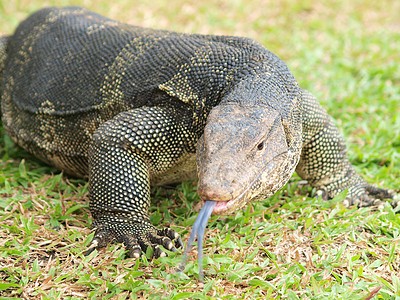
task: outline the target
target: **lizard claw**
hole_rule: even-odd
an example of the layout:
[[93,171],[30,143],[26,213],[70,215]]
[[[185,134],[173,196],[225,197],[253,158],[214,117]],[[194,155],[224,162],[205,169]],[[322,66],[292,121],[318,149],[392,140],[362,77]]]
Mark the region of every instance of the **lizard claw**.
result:
[[152,225],[145,223],[123,224],[117,224],[113,223],[102,226],[96,229],[96,233],[85,254],[88,255],[96,249],[104,247],[110,243],[123,243],[128,251],[128,256],[132,258],[137,258],[150,247],[153,249],[153,257],[157,258],[167,256],[160,246],[172,252],[177,252],[176,248],[184,247],[182,241],[178,234],[172,228],[166,228],[158,230]]
[[96,234],[90,244],[88,249],[85,253],[85,256],[87,256],[91,254],[95,249],[98,249],[104,247],[108,244],[114,241],[115,237],[112,235],[107,235],[106,232],[102,231],[97,231]]
[[97,239],[93,239],[89,246],[89,247],[85,253],[84,254],[85,256],[89,256],[94,250],[98,248],[98,244],[99,244]]

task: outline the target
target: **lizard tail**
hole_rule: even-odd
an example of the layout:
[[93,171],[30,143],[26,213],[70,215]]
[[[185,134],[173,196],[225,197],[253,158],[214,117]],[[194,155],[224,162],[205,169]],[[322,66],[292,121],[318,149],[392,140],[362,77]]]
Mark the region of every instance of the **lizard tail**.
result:
[[0,36],[0,119],[1,117],[1,99],[2,93],[1,89],[2,83],[3,70],[5,65],[6,55],[6,50],[8,41],[10,37],[11,36]]
[[7,43],[10,37],[11,36],[0,36],[0,81],[1,83],[1,78],[3,70],[6,57],[6,53]]

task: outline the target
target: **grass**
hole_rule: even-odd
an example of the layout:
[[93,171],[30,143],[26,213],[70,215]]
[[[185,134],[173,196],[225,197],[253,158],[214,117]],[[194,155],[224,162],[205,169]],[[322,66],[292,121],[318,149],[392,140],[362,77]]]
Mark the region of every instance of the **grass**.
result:
[[[126,259],[122,245],[111,245],[87,257],[82,256],[92,236],[89,226],[91,221],[87,201],[87,183],[64,175],[34,159],[31,155],[15,146],[2,129],[0,140],[0,295],[4,299],[30,298],[65,299],[97,298],[114,299],[157,298],[170,299],[230,299],[400,299],[400,219],[396,211],[387,205],[380,209],[346,209],[341,204],[341,195],[329,203],[313,198],[313,190],[300,184],[296,175],[284,189],[271,198],[251,205],[233,215],[225,217],[212,217],[207,229],[205,245],[205,283],[199,283],[197,262],[194,257],[189,260],[184,273],[173,272],[181,259],[180,253],[151,261],[145,254],[139,260]],[[0,0],[0,32],[11,33],[20,21],[38,8],[49,5],[82,5],[115,19],[145,26],[189,32],[242,35],[254,38],[285,60],[302,86],[317,96],[334,119],[348,142],[350,159],[366,180],[379,186],[392,188],[400,193],[400,70],[398,66],[400,59],[400,2],[395,0],[374,1],[370,0],[285,1],[172,1],[156,0],[151,2],[119,0],[113,5],[110,1],[70,0],[50,1]],[[195,208],[198,201],[195,183],[183,183],[175,190],[153,189],[152,223],[170,225],[186,239],[197,214]]]

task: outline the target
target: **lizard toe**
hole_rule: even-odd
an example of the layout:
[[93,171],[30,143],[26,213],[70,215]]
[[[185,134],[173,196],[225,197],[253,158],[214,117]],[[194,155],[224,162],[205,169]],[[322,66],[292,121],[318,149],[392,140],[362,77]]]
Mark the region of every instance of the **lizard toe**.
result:
[[[171,238],[167,236],[161,236],[158,234],[153,236],[152,235],[151,242],[154,244],[163,246],[166,249],[172,252],[177,252],[177,249],[175,248],[175,244]],[[165,230],[160,230],[161,232]]]
[[181,238],[179,236],[175,241],[175,247],[179,248],[183,248],[183,243]]
[[321,188],[316,191],[315,198],[321,198],[323,200],[328,200],[329,198],[328,192],[323,187]]
[[177,248],[183,248],[183,243],[178,233],[174,230],[170,228],[163,228],[165,229],[158,230],[158,235],[167,237],[172,241],[174,242],[174,246]]
[[97,239],[93,239],[88,248],[84,254],[85,256],[89,256],[94,250],[98,248],[98,244],[99,244]]
[[107,230],[102,230],[100,229],[96,230],[96,233],[87,250],[85,253],[85,257],[91,254],[95,249],[99,249],[106,246],[107,244],[111,243],[115,240],[115,236],[112,231],[110,234]]
[[123,244],[128,252],[128,256],[132,258],[136,258],[140,257],[142,250],[139,243],[137,238],[135,235],[128,233],[127,233],[120,236],[117,242],[123,243]]
[[153,245],[153,257],[156,258],[162,257],[166,257],[168,255],[158,246],[160,245]]

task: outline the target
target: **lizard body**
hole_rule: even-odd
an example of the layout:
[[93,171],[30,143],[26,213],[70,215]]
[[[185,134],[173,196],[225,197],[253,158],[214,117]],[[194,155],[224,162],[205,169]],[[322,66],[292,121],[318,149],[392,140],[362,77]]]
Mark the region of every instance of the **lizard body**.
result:
[[160,244],[171,250],[183,244],[172,228],[157,229],[150,222],[148,211],[150,203],[150,185],[161,185],[197,179],[199,196],[203,201],[216,200],[213,214],[228,214],[251,202],[269,197],[285,185],[295,170],[313,186],[324,191],[324,197],[329,199],[348,188],[347,204],[372,205],[381,199],[392,198],[394,192],[369,185],[354,170],[346,155],[346,148],[342,138],[326,112],[309,92],[302,90],[285,63],[259,43],[251,39],[239,37],[186,34],[137,27],[111,20],[81,8],[44,8],[23,21],[12,36],[0,40],[1,93],[2,118],[5,129],[16,142],[42,160],[71,175],[89,178],[90,208],[96,233],[91,247],[101,247],[110,242],[124,242],[131,257],[137,257],[151,245],[157,256],[163,255]]

